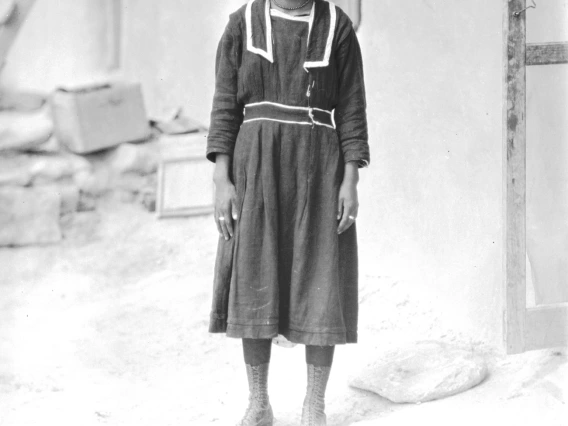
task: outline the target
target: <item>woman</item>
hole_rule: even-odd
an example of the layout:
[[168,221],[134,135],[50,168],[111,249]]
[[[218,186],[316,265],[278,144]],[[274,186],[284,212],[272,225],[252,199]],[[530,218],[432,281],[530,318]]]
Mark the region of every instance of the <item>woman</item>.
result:
[[324,396],[336,345],[357,342],[357,250],[356,233],[358,168],[369,164],[365,97],[361,53],[351,21],[342,10],[324,0],[251,0],[232,15],[219,44],[216,62],[216,84],[206,158],[216,163],[214,178],[216,189],[215,219],[221,235],[215,269],[214,295],[210,332],[225,332],[228,336],[242,339],[250,393],[249,404],[241,425],[272,425],[273,416],[267,392],[267,380],[272,338],[280,334],[292,342],[306,345],[308,387],[302,413],[302,425],[325,425]]

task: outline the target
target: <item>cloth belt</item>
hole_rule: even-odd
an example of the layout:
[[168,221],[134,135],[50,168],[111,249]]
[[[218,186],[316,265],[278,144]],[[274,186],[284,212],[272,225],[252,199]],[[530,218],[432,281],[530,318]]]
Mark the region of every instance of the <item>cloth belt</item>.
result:
[[333,112],[317,108],[299,107],[289,106],[282,104],[267,102],[260,102],[245,105],[245,114],[243,123],[265,120],[285,123],[305,125],[317,125],[324,126],[335,129],[335,125],[333,117]]

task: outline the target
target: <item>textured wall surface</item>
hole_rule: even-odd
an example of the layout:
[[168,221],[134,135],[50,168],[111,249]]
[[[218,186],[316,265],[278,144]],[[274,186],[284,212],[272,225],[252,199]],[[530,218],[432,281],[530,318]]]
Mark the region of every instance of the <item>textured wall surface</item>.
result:
[[375,274],[391,276],[412,289],[413,293],[432,304],[441,321],[471,336],[499,345],[502,337],[502,220],[501,216],[502,160],[501,88],[502,80],[502,2],[490,0],[476,2],[432,0],[385,0],[380,2],[365,0],[363,4],[363,21],[360,31],[367,76],[372,166],[362,173],[360,226],[362,240],[375,249],[370,253],[362,253],[364,270],[374,270]]

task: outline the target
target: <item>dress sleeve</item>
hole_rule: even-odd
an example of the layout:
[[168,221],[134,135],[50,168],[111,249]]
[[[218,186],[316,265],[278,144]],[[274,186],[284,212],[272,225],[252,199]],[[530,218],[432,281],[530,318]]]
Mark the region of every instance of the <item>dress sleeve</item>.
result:
[[345,162],[356,161],[359,167],[366,167],[370,161],[370,155],[368,141],[368,132],[366,112],[366,100],[363,67],[361,51],[355,31],[351,26],[349,33],[339,44],[337,54],[339,89],[338,103],[335,109],[336,126]]
[[215,69],[215,90],[211,115],[210,126],[207,142],[206,158],[214,163],[217,153],[232,155],[236,139],[243,120],[243,106],[237,101],[238,83],[238,59],[240,55],[240,38],[234,32],[229,22],[218,45]]

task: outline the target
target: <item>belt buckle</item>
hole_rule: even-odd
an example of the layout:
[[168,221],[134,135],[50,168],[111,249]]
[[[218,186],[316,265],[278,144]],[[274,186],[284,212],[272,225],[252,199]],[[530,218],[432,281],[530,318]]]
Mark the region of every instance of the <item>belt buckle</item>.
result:
[[312,124],[312,128],[314,128],[315,124],[315,120],[313,114],[313,109],[314,108],[310,107],[308,109],[308,114],[311,120]]

